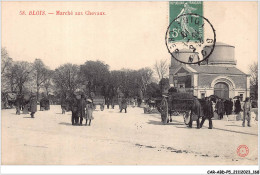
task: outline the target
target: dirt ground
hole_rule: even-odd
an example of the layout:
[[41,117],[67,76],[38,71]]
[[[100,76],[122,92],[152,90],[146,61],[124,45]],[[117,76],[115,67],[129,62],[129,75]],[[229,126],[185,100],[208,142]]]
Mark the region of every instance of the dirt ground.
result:
[[[11,164],[22,165],[257,165],[258,161],[258,123],[252,120],[252,127],[242,127],[241,121],[213,120],[213,130],[208,129],[208,121],[205,122],[204,127],[200,129],[196,129],[194,121],[193,128],[187,128],[184,124],[182,116],[173,116],[173,122],[162,126],[159,114],[144,114],[143,109],[128,107],[128,113],[120,113],[117,106],[113,109],[98,110],[94,111],[94,119],[91,126],[71,126],[71,113],[61,114],[61,110],[60,106],[51,106],[51,110],[47,111],[38,111],[33,119],[27,114],[15,115],[15,109],[10,109],[2,110],[2,164],[7,165]],[[240,145],[246,145],[249,149],[249,154],[245,157],[239,157],[237,153],[237,149]]]

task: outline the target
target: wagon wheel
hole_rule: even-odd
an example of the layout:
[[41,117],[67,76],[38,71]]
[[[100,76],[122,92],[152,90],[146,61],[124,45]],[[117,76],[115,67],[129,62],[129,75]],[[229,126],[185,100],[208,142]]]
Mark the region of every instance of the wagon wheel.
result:
[[164,125],[167,123],[169,123],[168,114],[168,104],[166,99],[163,99],[161,105],[161,118]]
[[184,120],[184,122],[187,126],[189,124],[191,117],[191,110],[187,111],[186,111],[183,116]]

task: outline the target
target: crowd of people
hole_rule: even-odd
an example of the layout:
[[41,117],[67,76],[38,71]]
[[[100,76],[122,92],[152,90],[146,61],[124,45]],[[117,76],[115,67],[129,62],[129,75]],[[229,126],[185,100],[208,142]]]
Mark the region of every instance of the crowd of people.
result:
[[[209,97],[207,97],[199,102],[199,101],[195,96],[194,102],[194,106],[200,106],[195,104],[200,102],[201,106],[201,110],[193,109],[198,117],[197,118],[196,120],[198,129],[202,127],[206,119],[210,120],[209,121],[209,129],[213,129],[212,119],[214,116],[214,112],[218,113],[218,118],[219,120],[223,119],[223,115],[226,115],[227,117],[233,113],[233,105],[234,105],[235,109],[234,108],[234,113],[238,115],[242,112],[243,119],[242,126],[245,127],[246,119],[247,121],[247,126],[251,128],[250,120],[251,122],[251,109],[252,107],[251,100],[248,96],[243,103],[242,108],[241,105],[241,98],[237,98],[235,102],[235,106],[233,103],[232,99],[227,100],[221,99],[213,99]],[[192,121],[195,120],[191,118],[188,127],[192,128]],[[199,121],[199,117],[202,116],[202,119],[200,123]]]
[[[95,98],[94,99],[95,95],[91,92],[89,96],[84,94],[83,92],[78,92],[66,97],[66,95],[62,96],[61,99],[61,104],[62,114],[65,114],[66,111],[72,111],[72,115],[71,120],[72,125],[82,125],[83,120],[85,119],[86,121],[85,125],[91,125],[91,121],[94,119],[93,114],[94,109],[95,111],[96,105],[94,102]],[[122,92],[118,94],[117,99],[120,111],[121,112],[124,110],[125,113],[127,113],[127,105],[128,101],[124,94]],[[114,109],[115,103],[115,97],[111,96],[113,97],[106,97],[105,99],[105,103],[107,107],[108,110],[110,106]]]
[[36,94],[30,94],[32,95],[24,94],[26,95],[18,94],[15,101],[16,113],[17,115],[21,115],[20,114],[22,110],[24,114],[28,114],[30,111],[31,118],[34,118],[34,115],[37,111],[37,103]]
[[[231,98],[227,100],[217,98],[207,97],[204,99],[200,100],[194,97],[194,106],[201,106],[201,110],[195,109],[192,110],[199,116],[196,120],[197,122],[197,128],[201,128],[203,125],[206,119],[209,120],[209,129],[213,128],[212,120],[215,112],[218,116],[218,120],[222,120],[224,115],[228,116],[234,113],[237,115],[239,114],[242,116],[243,120],[242,126],[244,127],[247,119],[247,126],[250,127],[251,115],[251,109],[252,107],[250,98],[247,97],[243,103],[241,98],[237,98],[234,104]],[[82,91],[68,95],[64,94],[61,98],[60,102],[62,111],[62,114],[65,114],[67,110],[72,112],[71,121],[72,125],[82,125],[83,120],[86,119],[85,125],[90,126],[93,119],[93,112],[95,108],[94,97],[93,91],[90,95],[85,95]],[[29,111],[32,119],[34,116],[37,111],[37,101],[35,93],[29,96],[23,95],[18,94],[15,102],[16,110],[16,114],[20,115],[21,109],[26,115]],[[115,96],[110,96],[105,98],[105,103],[108,110],[110,106],[114,109],[115,104],[116,100],[119,106],[119,111],[127,113],[127,105],[129,101],[126,97],[124,93],[120,92]],[[50,110],[48,97],[43,97],[40,101],[40,110]],[[136,105],[140,106],[138,98],[132,98],[130,101],[134,107]],[[147,104],[151,107],[156,104],[154,99],[148,99]],[[193,119],[192,118],[187,126],[192,127],[192,123]],[[202,116],[202,119],[200,123],[199,117]]]

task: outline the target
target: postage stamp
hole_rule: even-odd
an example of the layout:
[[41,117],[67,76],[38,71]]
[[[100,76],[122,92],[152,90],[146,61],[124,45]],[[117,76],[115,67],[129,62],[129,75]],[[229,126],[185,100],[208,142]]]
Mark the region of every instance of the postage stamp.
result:
[[169,2],[169,13],[170,24],[168,27],[165,38],[167,48],[169,52],[174,58],[183,63],[192,64],[196,64],[201,62],[207,59],[212,52],[213,52],[216,40],[216,35],[215,30],[209,20],[203,17],[203,2],[178,1],[180,2]]

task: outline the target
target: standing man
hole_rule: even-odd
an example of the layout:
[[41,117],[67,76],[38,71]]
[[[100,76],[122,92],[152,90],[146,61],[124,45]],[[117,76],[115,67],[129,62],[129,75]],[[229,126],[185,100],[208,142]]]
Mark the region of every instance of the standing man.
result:
[[78,115],[80,118],[80,125],[82,125],[83,118],[85,118],[86,112],[85,114],[86,103],[84,94],[82,92],[81,97],[78,104]]
[[22,102],[21,99],[22,101],[21,94],[18,94],[15,102],[16,108],[16,114],[19,115],[20,115],[21,105]]
[[121,91],[118,95],[118,102],[119,108],[121,111],[122,102],[122,98],[123,100],[124,95]]
[[121,106],[120,111],[121,113],[124,108],[125,112],[126,114],[127,112],[127,99],[124,97],[123,97],[121,102]]
[[234,104],[231,97],[229,100],[229,111],[228,109],[229,115],[231,115],[233,111],[233,106]]
[[233,110],[233,102],[231,98],[228,100],[228,106],[227,111],[226,115],[227,113],[227,119],[229,114],[230,115],[231,115]]
[[249,97],[247,97],[244,104],[243,109],[243,115],[244,113],[243,117],[243,121],[242,126],[245,127],[245,123],[246,117],[248,122],[248,127],[251,127],[250,123],[251,117],[251,102]]
[[75,94],[73,94],[73,96],[70,102],[71,109],[72,113],[72,120],[71,118],[72,122],[72,125],[74,125],[78,124],[78,102],[77,98]]
[[207,129],[211,129],[213,128],[212,119],[213,115],[214,117],[212,103],[210,100],[210,98],[206,97],[205,100],[205,106],[204,104],[203,109],[204,115],[200,124],[200,128],[202,127],[206,119],[210,120],[209,121],[209,128]]
[[[114,101],[115,91],[113,86],[111,86],[109,92],[109,101],[111,104],[112,109],[114,109]],[[109,105],[108,106],[109,108]]]
[[199,119],[201,115],[201,105],[198,99],[196,98],[198,97],[194,97],[194,103],[192,107],[192,111],[191,113],[189,125],[189,128],[192,128],[193,118],[193,116],[197,115],[197,119],[196,121],[197,125],[197,129],[200,129],[200,126]]
[[220,120],[223,119],[224,109],[224,104],[222,99],[218,99],[218,100],[215,107]]
[[241,108],[240,98],[238,98],[235,102],[235,111],[234,109],[235,114],[239,114],[240,113],[242,109]]
[[34,119],[34,115],[37,111],[37,101],[35,93],[34,95],[33,93],[30,99],[29,106],[31,114],[30,113],[32,119],[33,117]]

